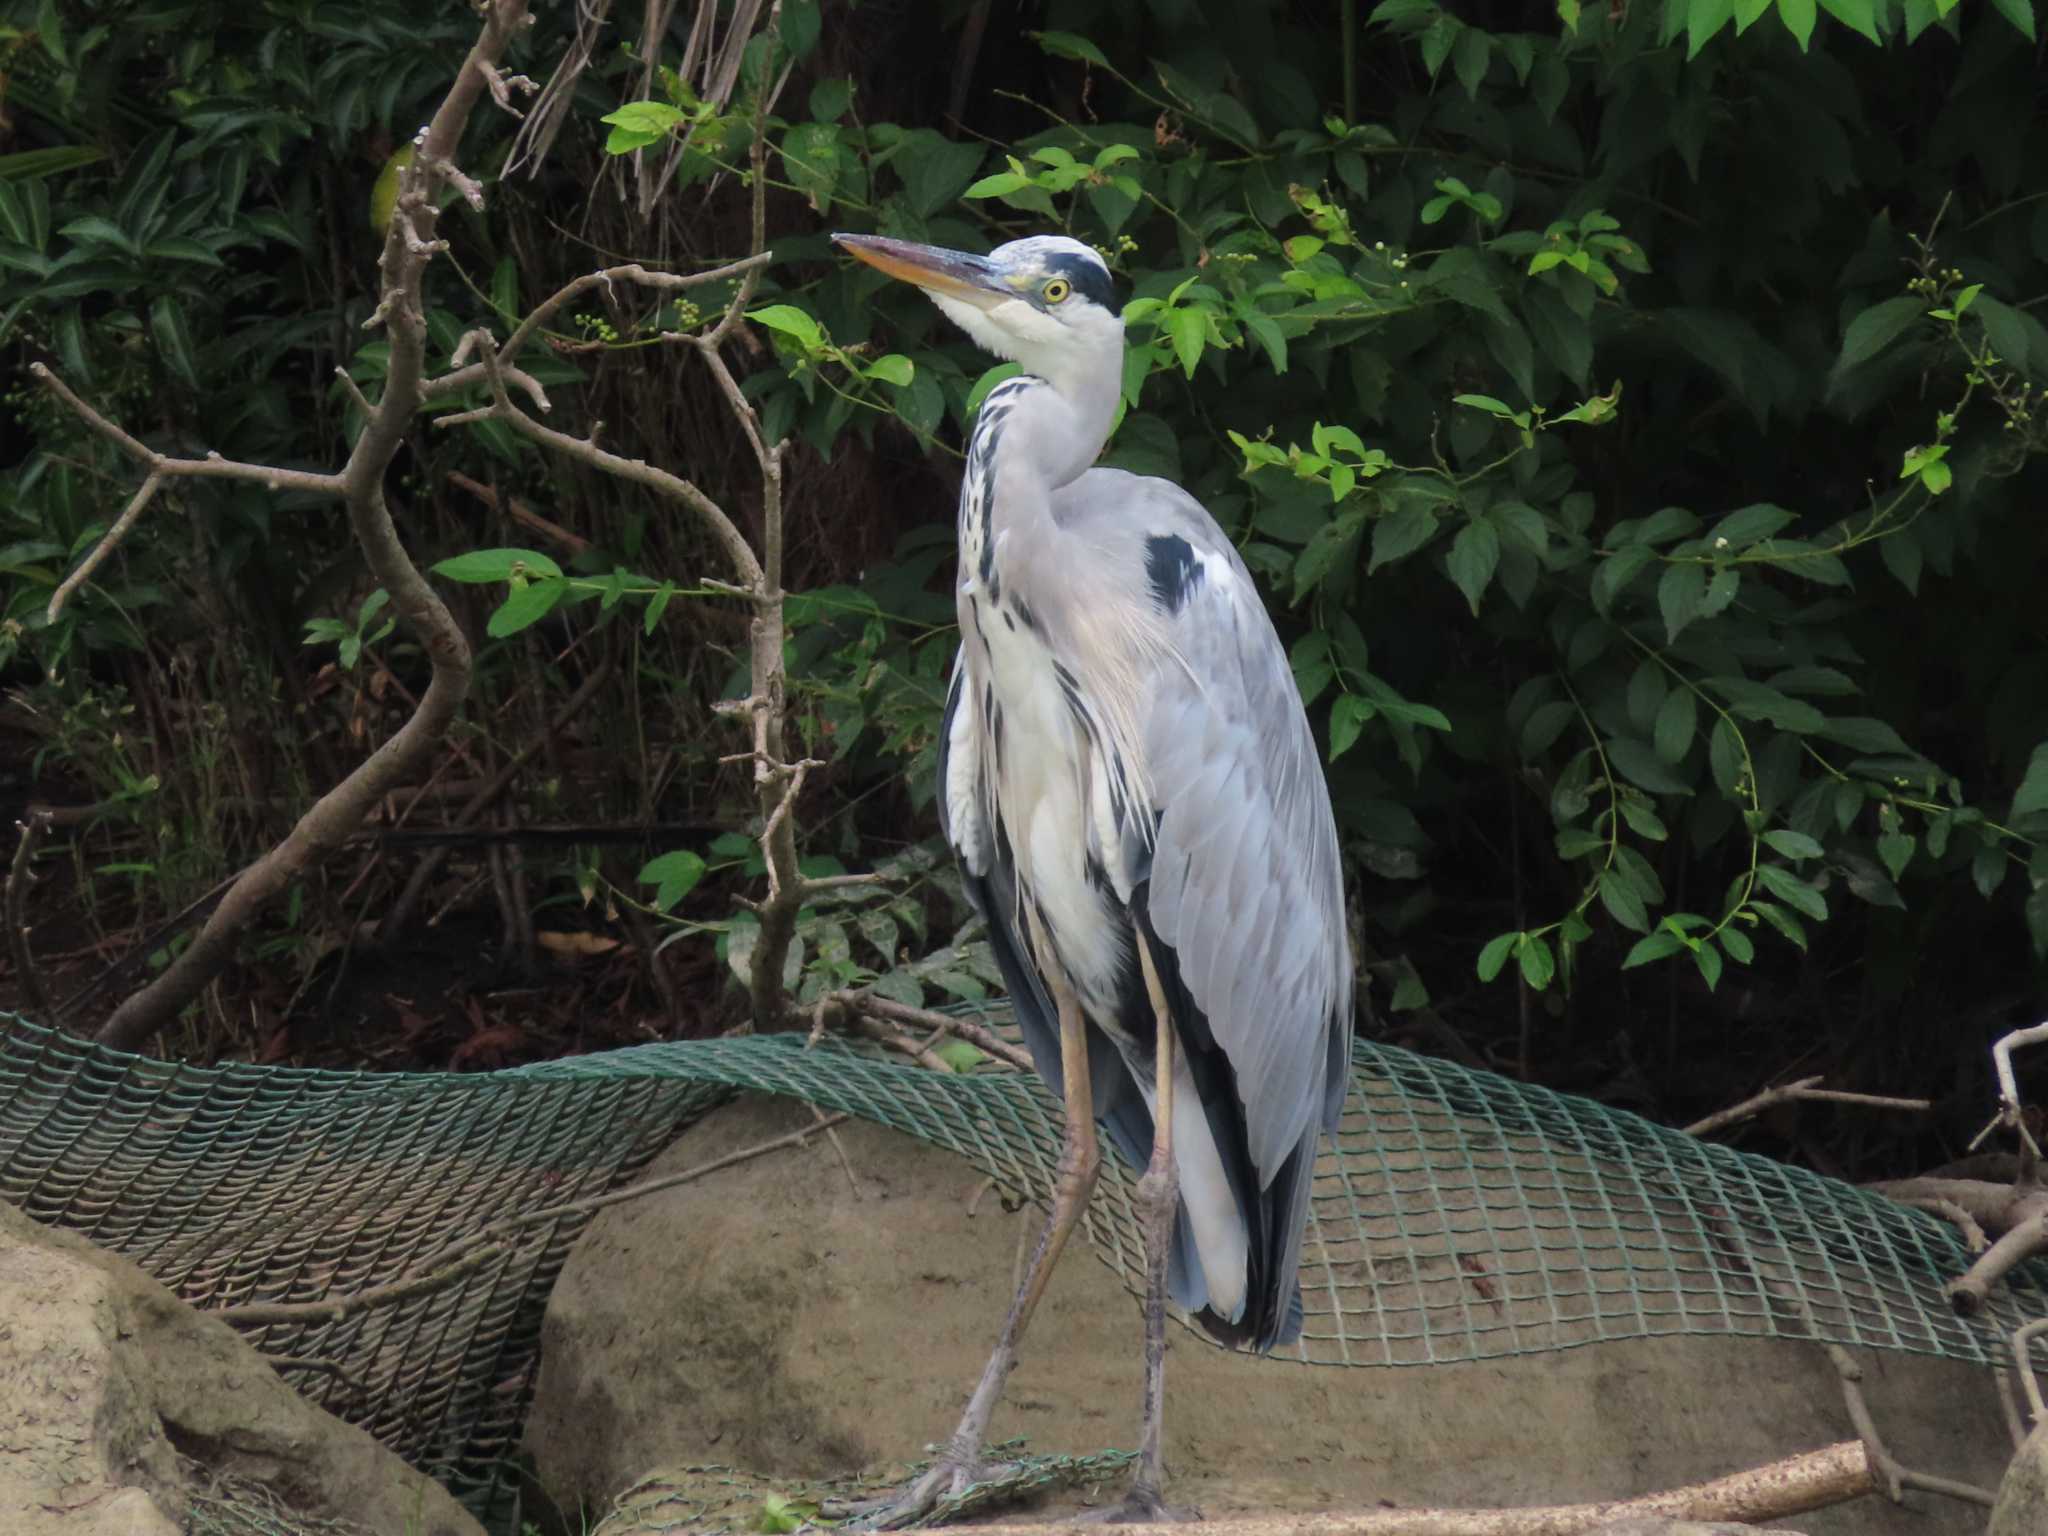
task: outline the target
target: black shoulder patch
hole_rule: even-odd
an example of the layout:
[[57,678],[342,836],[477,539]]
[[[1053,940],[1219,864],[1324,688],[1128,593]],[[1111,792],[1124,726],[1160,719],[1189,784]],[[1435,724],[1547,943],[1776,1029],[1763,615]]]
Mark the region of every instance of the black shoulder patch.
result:
[[1146,540],[1146,560],[1147,572],[1154,599],[1163,610],[1170,614],[1179,612],[1202,579],[1203,570],[1190,544],[1179,535],[1153,535]]
[[1077,253],[1059,252],[1046,258],[1045,269],[1068,278],[1074,290],[1112,314],[1120,313],[1111,276],[1098,261]]

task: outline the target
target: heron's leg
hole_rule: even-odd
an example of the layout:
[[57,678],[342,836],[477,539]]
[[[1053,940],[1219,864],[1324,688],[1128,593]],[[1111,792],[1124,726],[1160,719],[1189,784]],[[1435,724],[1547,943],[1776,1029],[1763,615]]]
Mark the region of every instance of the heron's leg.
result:
[[1077,1001],[1062,981],[1049,977],[1059,1016],[1065,1117],[1063,1147],[1057,1167],[1051,1212],[1008,1314],[1001,1335],[948,1447],[948,1458],[969,1466],[980,1452],[992,1414],[1017,1359],[1017,1348],[1061,1253],[1092,1192],[1100,1167],[1093,1107],[1085,1020]]
[[1153,1144],[1150,1160],[1136,1191],[1146,1250],[1145,1339],[1143,1422],[1138,1468],[1124,1509],[1128,1517],[1155,1519],[1171,1517],[1162,1500],[1164,1480],[1163,1449],[1164,1373],[1167,1274],[1179,1201],[1177,1171],[1173,1153],[1174,1088],[1178,1042],[1172,1018],[1144,933],[1135,933],[1139,960],[1156,1019],[1156,1077]]
[[976,1481],[990,1420],[1017,1359],[1018,1346],[1057,1261],[1095,1185],[1099,1164],[1084,1014],[1063,980],[1047,977],[1059,1016],[1065,1111],[1063,1145],[1057,1167],[1051,1212],[1010,1308],[994,1350],[956,1428],[936,1463],[922,1476],[897,1495],[860,1506],[847,1506],[828,1513],[884,1528],[911,1523],[931,1511],[942,1497],[960,1492]]

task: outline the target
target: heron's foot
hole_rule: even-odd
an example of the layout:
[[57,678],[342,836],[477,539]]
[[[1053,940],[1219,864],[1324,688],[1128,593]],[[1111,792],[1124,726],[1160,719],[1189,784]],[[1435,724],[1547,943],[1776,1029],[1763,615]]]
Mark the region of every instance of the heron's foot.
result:
[[853,1501],[829,1501],[820,1511],[826,1518],[859,1530],[896,1530],[923,1523],[947,1507],[965,1498],[978,1485],[1001,1481],[1014,1475],[1017,1469],[1014,1463],[981,1461],[965,1462],[943,1455],[924,1472],[901,1487],[872,1499]]
[[1184,1523],[1200,1521],[1203,1517],[1199,1510],[1167,1505],[1158,1490],[1134,1484],[1119,1505],[1086,1513],[1077,1517],[1077,1523],[1098,1523],[1116,1525],[1160,1523]]

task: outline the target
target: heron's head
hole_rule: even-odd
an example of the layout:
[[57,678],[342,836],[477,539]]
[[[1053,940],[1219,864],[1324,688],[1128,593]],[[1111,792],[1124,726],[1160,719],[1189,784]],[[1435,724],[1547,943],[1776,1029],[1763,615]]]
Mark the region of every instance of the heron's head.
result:
[[1014,361],[1070,396],[1091,380],[1120,377],[1124,330],[1110,272],[1091,246],[1064,236],[1037,236],[1010,242],[983,256],[881,237],[838,234],[832,238],[852,255],[886,273],[921,287],[939,308],[985,350]]

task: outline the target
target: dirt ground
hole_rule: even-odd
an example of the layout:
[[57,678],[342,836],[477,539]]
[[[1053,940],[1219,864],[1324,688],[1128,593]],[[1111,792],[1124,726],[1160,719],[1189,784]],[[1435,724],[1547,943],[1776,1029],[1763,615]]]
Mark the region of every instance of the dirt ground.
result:
[[[949,1431],[987,1355],[1036,1211],[1009,1212],[959,1159],[878,1127],[849,1123],[837,1131],[846,1162],[822,1139],[605,1212],[571,1255],[547,1317],[539,1391],[526,1436],[540,1482],[565,1509],[598,1515],[633,1481],[657,1469],[718,1464],[794,1480],[832,1478],[913,1458]],[[1392,1370],[1325,1368],[1225,1354],[1176,1327],[1169,1342],[1169,1498],[1211,1514],[1432,1504],[1488,1506],[1607,1499],[1700,1480],[1853,1437],[1832,1370],[1818,1348],[1756,1340],[1666,1337],[1484,1363]],[[993,1429],[1040,1452],[1088,1454],[1135,1443],[1140,1371],[1137,1304],[1079,1239],[1055,1276]],[[1995,1487],[2009,1448],[1988,1376],[1975,1368],[1899,1355],[1863,1356],[1871,1405],[1895,1452],[1911,1466]],[[1816,1536],[1977,1536],[1982,1510],[1915,1494],[1903,1509],[1868,1500],[1789,1523]],[[649,1173],[689,1168],[808,1122],[805,1108],[757,1100],[719,1112],[691,1131]],[[1085,1488],[1057,1498],[1049,1510],[1078,1508]],[[1114,1502],[1120,1484],[1092,1491]]]

